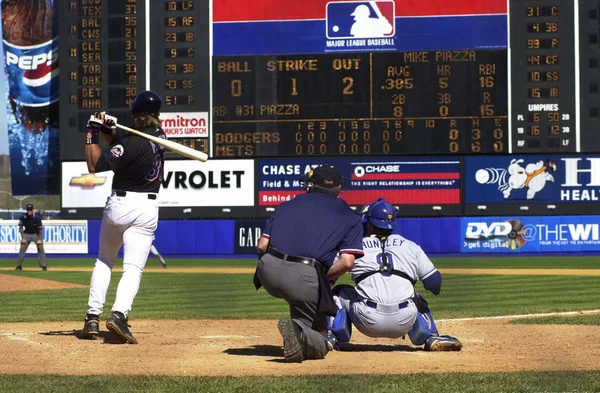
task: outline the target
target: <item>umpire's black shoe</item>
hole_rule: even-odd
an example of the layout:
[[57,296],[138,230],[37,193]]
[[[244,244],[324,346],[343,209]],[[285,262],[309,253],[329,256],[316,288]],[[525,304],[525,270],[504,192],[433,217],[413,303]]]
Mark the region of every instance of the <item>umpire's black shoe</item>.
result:
[[22,265],[21,267],[20,265],[16,267],[15,270],[16,271],[22,271]]
[[47,267],[45,266],[43,266],[42,269],[42,271],[47,271]]
[[302,350],[301,344],[299,339],[295,332],[293,320],[289,317],[281,319],[278,323],[278,328],[283,338],[283,345],[284,355],[286,359],[291,362],[296,362],[300,363],[304,360],[304,356]]
[[118,336],[122,343],[138,344],[138,342],[131,333],[129,329],[128,320],[121,312],[113,311],[109,317],[106,324],[107,329],[112,332]]
[[84,326],[81,332],[81,339],[95,339],[99,334],[99,316],[91,314],[87,314],[84,322]]

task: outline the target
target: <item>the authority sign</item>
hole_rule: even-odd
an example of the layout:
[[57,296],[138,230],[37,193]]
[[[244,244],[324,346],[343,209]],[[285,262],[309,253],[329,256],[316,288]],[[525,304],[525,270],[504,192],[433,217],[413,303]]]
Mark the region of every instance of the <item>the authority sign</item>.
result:
[[[43,233],[44,249],[47,254],[88,254],[88,224],[87,220],[43,220]],[[21,240],[20,229],[18,226],[19,220],[0,220],[0,253],[18,253],[21,245]],[[27,249],[27,253],[37,253],[36,245],[32,242]]]

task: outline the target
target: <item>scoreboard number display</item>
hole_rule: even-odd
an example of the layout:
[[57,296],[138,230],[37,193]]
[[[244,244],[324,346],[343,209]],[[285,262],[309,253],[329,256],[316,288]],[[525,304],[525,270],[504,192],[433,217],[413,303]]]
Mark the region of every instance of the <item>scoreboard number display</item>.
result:
[[392,52],[386,53],[229,57],[214,57],[213,62],[213,85],[220,87],[213,90],[213,153],[215,157],[284,156],[324,155],[333,156],[354,155],[500,153],[506,151],[508,141],[506,51],[465,51]]
[[473,50],[391,51],[255,56],[210,56],[211,13],[208,2],[195,0],[77,0],[61,2],[60,47],[60,132],[62,160],[84,160],[83,142],[87,120],[94,111],[106,110],[127,125],[131,120],[129,108],[138,92],[151,88],[164,98],[163,112],[183,120],[185,114],[208,113],[208,135],[201,137],[179,137],[177,141],[218,158],[346,156],[502,154],[600,152],[600,139],[595,136],[600,123],[599,20],[597,3],[568,0],[508,0],[508,49],[490,48]]
[[[209,44],[210,14],[207,2],[195,0],[74,0],[60,3],[60,33],[60,55],[61,63],[60,86],[60,121],[61,160],[85,160],[83,145],[87,121],[92,113],[103,110],[119,119],[119,123],[129,126],[131,122],[130,106],[137,94],[144,90],[153,90],[163,97],[162,114],[171,114],[173,118],[185,113],[210,112],[210,96],[209,85],[210,65]],[[178,142],[200,151],[209,152],[209,138],[177,138]]]

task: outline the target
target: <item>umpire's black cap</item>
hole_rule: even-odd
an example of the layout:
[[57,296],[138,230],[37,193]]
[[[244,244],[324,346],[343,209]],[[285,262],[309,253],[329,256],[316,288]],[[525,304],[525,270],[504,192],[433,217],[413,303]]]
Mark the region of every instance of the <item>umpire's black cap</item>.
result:
[[26,210],[29,211],[33,210],[34,208],[33,204],[27,204],[26,206]]
[[145,113],[153,116],[157,118],[159,117],[162,103],[162,98],[155,92],[146,90],[138,93],[131,106],[131,110],[132,114],[141,113]]
[[321,187],[326,188],[342,187],[344,183],[344,180],[337,170],[329,165],[325,164],[315,168],[311,170],[307,173],[303,179],[304,182],[308,182]]

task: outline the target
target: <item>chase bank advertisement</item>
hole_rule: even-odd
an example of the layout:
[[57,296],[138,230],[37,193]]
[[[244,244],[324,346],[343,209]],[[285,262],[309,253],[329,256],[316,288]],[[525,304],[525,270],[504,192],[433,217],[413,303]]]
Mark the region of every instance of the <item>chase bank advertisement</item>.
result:
[[461,219],[461,253],[516,253],[539,252],[583,252],[600,251],[600,216],[579,216],[537,217],[466,217]]

